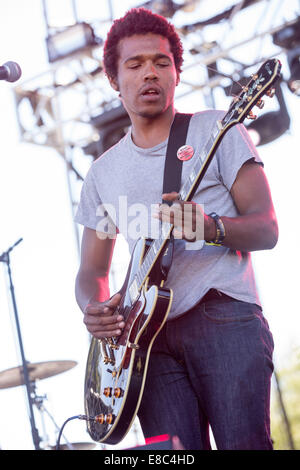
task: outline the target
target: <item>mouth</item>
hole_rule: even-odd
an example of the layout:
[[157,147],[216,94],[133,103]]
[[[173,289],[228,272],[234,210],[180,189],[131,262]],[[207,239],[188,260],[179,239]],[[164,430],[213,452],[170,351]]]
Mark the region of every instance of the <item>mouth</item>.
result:
[[149,86],[148,87],[143,90],[142,89],[141,96],[142,98],[148,101],[155,100],[160,96],[160,91],[157,87]]
[[159,94],[157,90],[151,89],[149,89],[142,93],[143,96],[152,95],[157,95]]

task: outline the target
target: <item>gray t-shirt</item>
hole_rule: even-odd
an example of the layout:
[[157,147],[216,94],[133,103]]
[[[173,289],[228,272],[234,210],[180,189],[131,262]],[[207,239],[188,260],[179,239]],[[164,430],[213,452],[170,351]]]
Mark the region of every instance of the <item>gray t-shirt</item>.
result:
[[[152,217],[153,205],[161,202],[162,197],[163,177],[167,140],[152,148],[139,148],[133,143],[130,131],[118,143],[93,162],[84,182],[75,221],[87,227],[113,235],[117,232],[123,233],[128,242],[131,254],[138,237],[156,238],[158,221]],[[179,316],[194,306],[210,288],[215,288],[236,299],[260,305],[255,282],[250,253],[235,251],[223,246],[206,245],[202,240],[193,243],[175,239],[173,262],[164,286],[172,288],[174,296],[168,319]],[[257,162],[262,163],[243,125],[239,124],[232,128],[225,134],[207,171],[192,200],[203,205],[206,215],[214,211],[221,216],[235,217],[239,214],[230,194],[230,190],[240,168],[246,161],[253,159]],[[194,155],[199,155],[216,125],[216,121],[224,116],[224,112],[211,110],[194,114],[191,119],[186,143],[194,148]],[[182,183],[189,177],[193,167],[193,158],[183,162]]]

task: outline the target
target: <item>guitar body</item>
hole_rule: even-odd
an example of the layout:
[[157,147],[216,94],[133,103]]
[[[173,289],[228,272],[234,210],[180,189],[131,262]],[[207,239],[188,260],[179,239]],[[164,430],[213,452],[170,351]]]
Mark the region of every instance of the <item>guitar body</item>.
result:
[[126,292],[118,313],[124,316],[126,323],[124,330],[119,338],[99,340],[95,338],[92,339],[87,360],[84,397],[86,414],[91,417],[97,416],[97,420],[87,422],[88,431],[93,440],[110,444],[115,444],[122,440],[130,428],[135,418],[142,398],[151,349],[155,339],[165,322],[172,303],[172,291],[168,289],[147,283],[142,289],[137,299],[133,302],[127,287],[131,285],[147,250],[150,240],[139,239],[133,253],[125,284]]

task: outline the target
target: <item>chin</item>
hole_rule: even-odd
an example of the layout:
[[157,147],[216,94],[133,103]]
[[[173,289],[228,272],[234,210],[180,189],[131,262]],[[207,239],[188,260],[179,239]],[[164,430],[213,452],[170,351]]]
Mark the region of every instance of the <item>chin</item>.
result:
[[155,118],[165,113],[166,109],[161,107],[160,108],[152,109],[143,109],[138,112],[138,115],[145,118]]
[[162,111],[142,111],[144,112],[140,112],[139,115],[140,116],[144,118],[155,118],[159,116],[164,112]]

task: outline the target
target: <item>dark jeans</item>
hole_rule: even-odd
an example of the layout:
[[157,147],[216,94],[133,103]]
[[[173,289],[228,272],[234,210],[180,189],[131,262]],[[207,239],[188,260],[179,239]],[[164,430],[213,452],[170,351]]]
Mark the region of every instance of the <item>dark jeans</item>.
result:
[[138,414],[144,435],[148,437],[164,434],[178,435],[186,450],[210,450],[208,425],[210,425],[218,449],[243,450],[271,450],[269,407],[270,407],[270,381],[273,369],[272,357],[273,349],[273,339],[266,320],[258,306],[226,297],[201,303],[179,318],[167,322],[159,334],[153,345],[142,403]]

